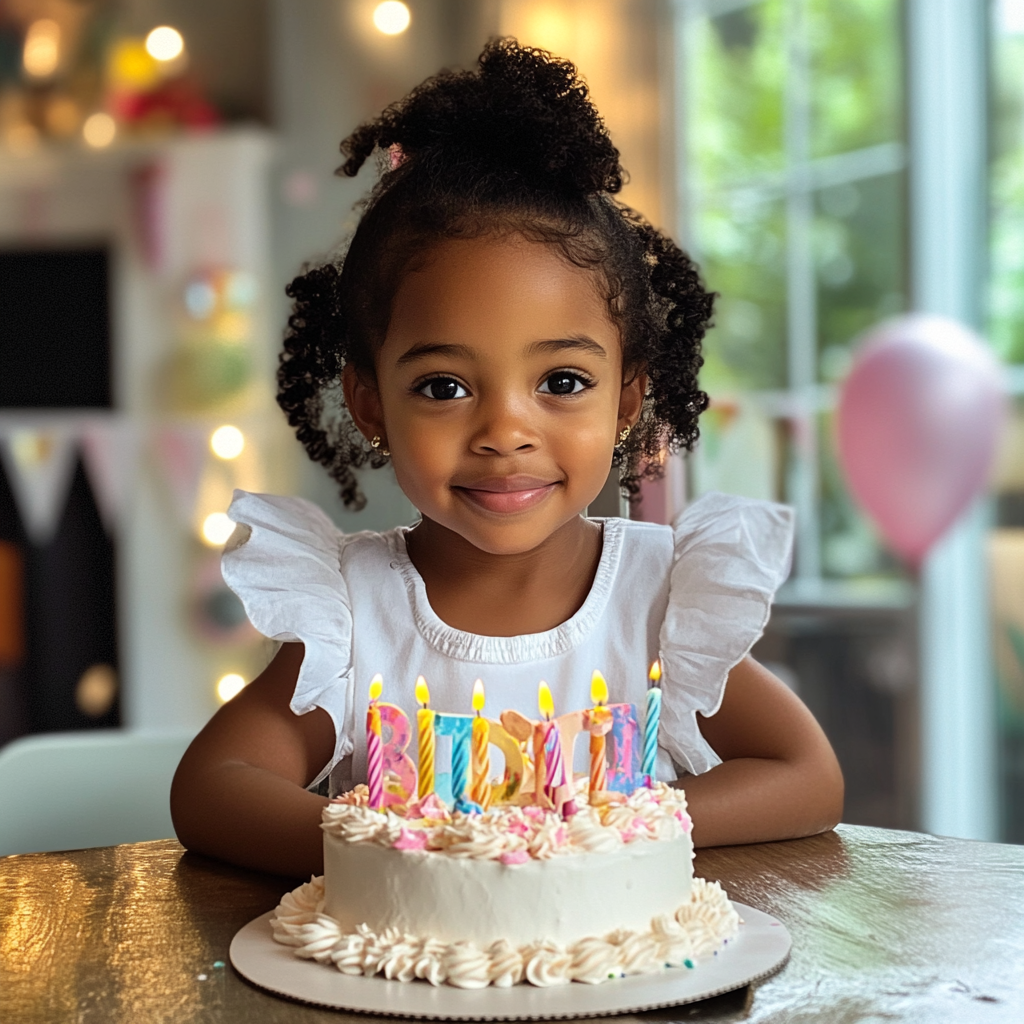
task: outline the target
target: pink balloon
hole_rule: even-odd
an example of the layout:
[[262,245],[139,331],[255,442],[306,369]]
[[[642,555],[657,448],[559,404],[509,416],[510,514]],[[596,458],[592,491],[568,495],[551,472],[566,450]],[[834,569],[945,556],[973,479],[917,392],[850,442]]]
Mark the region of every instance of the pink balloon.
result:
[[986,485],[1007,410],[1000,365],[982,340],[962,324],[942,317],[916,314],[884,322],[867,337],[842,388],[837,414],[839,458],[855,500],[875,522],[892,550],[915,566]]

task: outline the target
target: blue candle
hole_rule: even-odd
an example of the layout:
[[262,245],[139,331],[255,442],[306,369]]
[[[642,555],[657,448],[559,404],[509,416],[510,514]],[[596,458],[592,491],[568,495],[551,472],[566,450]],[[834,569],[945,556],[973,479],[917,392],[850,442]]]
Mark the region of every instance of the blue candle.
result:
[[[653,783],[656,770],[656,763],[662,692],[658,685],[653,685],[647,690],[647,702],[641,774],[646,777],[648,787]],[[652,684],[660,682],[661,672],[660,662],[656,660],[651,667],[649,675]]]
[[471,751],[471,739],[473,716],[438,713],[435,719],[435,732],[437,736],[452,736],[451,771],[451,785],[453,800],[457,809],[465,797],[465,792],[468,781]]

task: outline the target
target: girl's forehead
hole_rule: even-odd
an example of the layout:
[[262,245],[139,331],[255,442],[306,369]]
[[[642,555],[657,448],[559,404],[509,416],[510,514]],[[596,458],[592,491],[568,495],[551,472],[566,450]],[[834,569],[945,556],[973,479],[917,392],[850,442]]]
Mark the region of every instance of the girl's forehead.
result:
[[470,331],[512,321],[527,329],[543,329],[541,333],[593,331],[616,332],[604,292],[604,281],[598,271],[575,266],[553,245],[511,234],[439,241],[404,275],[393,301],[388,337],[401,336],[408,332],[465,330]]

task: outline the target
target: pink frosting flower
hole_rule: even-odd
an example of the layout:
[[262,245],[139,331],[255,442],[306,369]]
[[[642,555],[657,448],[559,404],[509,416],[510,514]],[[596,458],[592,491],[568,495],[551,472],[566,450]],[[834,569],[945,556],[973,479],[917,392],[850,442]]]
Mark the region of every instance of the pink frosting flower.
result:
[[422,850],[426,848],[427,844],[427,835],[423,830],[402,828],[398,837],[393,844],[393,848],[400,850]]
[[451,819],[447,806],[437,797],[436,793],[432,792],[422,799],[409,804],[406,817],[410,819],[426,818],[441,821],[447,821]]
[[685,813],[679,810],[675,810],[675,816],[679,821],[684,832],[690,831],[692,824],[691,818]]
[[507,851],[502,854],[499,859],[502,864],[509,865],[517,865],[525,863],[531,859],[528,852],[524,850],[515,850],[513,851]]

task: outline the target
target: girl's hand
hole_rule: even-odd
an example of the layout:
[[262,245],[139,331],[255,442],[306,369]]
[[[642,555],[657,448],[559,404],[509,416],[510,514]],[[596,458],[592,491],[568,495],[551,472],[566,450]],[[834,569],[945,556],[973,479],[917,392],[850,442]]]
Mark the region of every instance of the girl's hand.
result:
[[190,850],[250,868],[303,878],[322,872],[322,833],[319,826],[326,799],[304,789],[334,755],[335,730],[329,715],[320,708],[299,717],[288,708],[304,653],[303,644],[285,643],[263,673],[234,698],[221,707],[188,748],[176,772],[171,789],[171,814],[179,840]]
[[844,785],[840,767],[824,732],[799,698],[768,670],[748,656],[731,670],[720,711],[709,719],[698,715],[699,729],[724,763],[701,775],[686,778],[684,786],[694,825],[694,838],[697,846],[730,845],[801,837],[829,830],[839,822],[842,813]]

